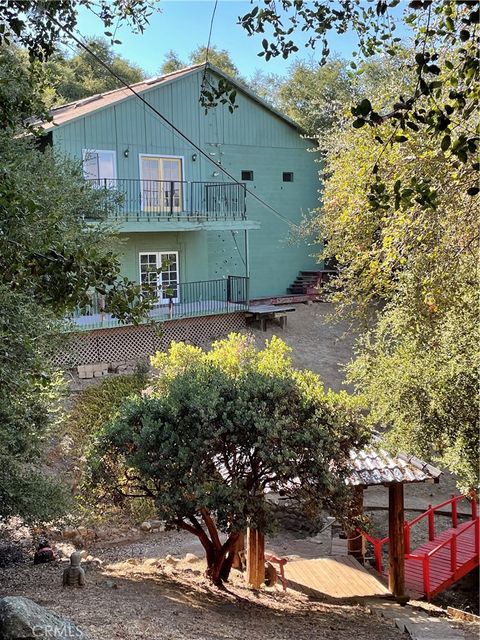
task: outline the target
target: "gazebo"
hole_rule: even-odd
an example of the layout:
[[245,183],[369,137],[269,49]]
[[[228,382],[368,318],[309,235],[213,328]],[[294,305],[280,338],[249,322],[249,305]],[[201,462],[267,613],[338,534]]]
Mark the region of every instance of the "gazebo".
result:
[[[410,483],[437,483],[442,472],[438,469],[414,456],[401,453],[394,456],[376,444],[381,440],[376,436],[373,443],[358,451],[350,451],[351,473],[346,482],[354,492],[355,509],[357,514],[361,514],[363,510],[363,494],[368,487],[381,486],[388,488],[389,500],[388,508],[389,516],[389,564],[388,579],[390,592],[400,600],[405,598],[405,551],[404,528],[404,485]],[[265,561],[264,548],[264,535],[257,531],[248,529],[247,534],[246,557],[247,581],[257,589],[263,581]],[[348,553],[360,560],[364,560],[363,536],[352,530],[347,534],[348,544]]]
[[[373,445],[368,445],[359,451],[351,451],[350,456],[352,472],[347,481],[348,485],[352,487],[355,493],[355,502],[358,515],[363,511],[363,495],[365,490],[373,486],[383,486],[388,488],[389,556],[388,587],[392,594],[400,599],[405,597],[405,551],[404,528],[404,485],[412,483],[438,483],[442,472],[435,467],[413,456],[401,453],[394,456],[388,453],[385,449],[373,446],[380,440],[376,438]],[[363,560],[363,537],[356,532],[350,532],[348,539],[348,553]]]

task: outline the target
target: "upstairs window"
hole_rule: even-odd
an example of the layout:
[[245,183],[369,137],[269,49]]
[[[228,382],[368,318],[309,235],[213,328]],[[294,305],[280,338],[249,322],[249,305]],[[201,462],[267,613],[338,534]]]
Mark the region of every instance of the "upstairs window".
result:
[[294,180],[294,173],[292,172],[283,172],[283,182],[293,182]]
[[242,170],[241,175],[242,182],[243,181],[253,181],[254,179],[254,175],[253,170]]
[[92,181],[95,186],[104,186],[113,187],[116,179],[116,153],[112,150],[97,150],[83,149],[83,172],[85,178]]

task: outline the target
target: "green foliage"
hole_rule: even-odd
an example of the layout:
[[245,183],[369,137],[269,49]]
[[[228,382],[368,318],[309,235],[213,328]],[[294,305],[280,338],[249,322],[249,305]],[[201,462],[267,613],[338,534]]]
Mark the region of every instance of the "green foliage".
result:
[[[66,493],[56,478],[50,478],[44,472],[42,455],[47,440],[57,427],[58,401],[61,390],[59,379],[51,364],[51,351],[61,342],[65,314],[88,303],[88,290],[92,288],[105,294],[109,310],[124,321],[139,322],[150,306],[152,298],[127,280],[118,282],[119,252],[110,229],[102,221],[115,199],[91,188],[84,182],[80,166],[50,152],[42,154],[37,150],[31,134],[38,119],[43,119],[55,96],[46,79],[44,62],[54,51],[62,34],[59,22],[71,29],[76,26],[78,8],[90,1],[1,3],[0,8],[0,96],[2,109],[0,119],[0,334],[2,347],[0,357],[0,518],[18,515],[28,521],[44,521],[60,515],[67,507]],[[105,27],[125,20],[141,31],[145,22],[148,5],[142,0],[134,6],[116,0],[98,3]],[[86,218],[98,221],[98,225],[86,225]],[[28,50],[28,60],[21,46]]]
[[[106,92],[124,86],[99,63],[99,62],[83,49],[77,47],[77,53],[70,57],[61,51],[54,54],[45,65],[45,69],[49,83],[55,90],[58,97],[55,102],[59,104],[78,100],[92,95]],[[142,80],[145,76],[144,71],[121,56],[114,53],[108,42],[102,38],[90,38],[86,43],[90,49],[120,77],[129,84],[133,84]]]
[[0,45],[0,129],[4,131],[8,129],[13,131],[20,130],[24,127],[32,128],[32,119],[48,119],[48,109],[53,103],[55,92],[47,84],[43,67],[40,62],[29,62],[26,52],[17,47]]
[[[449,146],[448,140],[454,135],[456,141],[451,151],[459,161],[478,171],[477,163],[479,133],[474,118],[477,111],[479,96],[478,72],[480,57],[478,27],[479,13],[475,3],[452,0],[412,0],[404,5],[403,21],[414,34],[414,55],[406,68],[416,79],[407,94],[398,89],[394,100],[387,110],[366,109],[367,103],[357,107],[353,126],[359,129],[367,124],[373,128],[385,125],[388,132],[384,143],[408,143],[411,131],[421,131],[436,149]],[[331,32],[342,34],[352,27],[356,32],[361,56],[365,59],[381,54],[396,60],[401,56],[401,38],[395,35],[395,19],[389,10],[399,4],[399,0],[375,0],[367,6],[363,3],[344,0],[334,3],[325,0],[281,2],[281,10],[268,0],[262,0],[238,20],[248,34],[263,33],[262,50],[259,54],[267,60],[281,55],[285,58],[299,50],[294,40],[296,34],[300,32],[309,34],[305,46],[312,48],[321,43],[321,64],[326,64],[330,54],[328,38]],[[407,187],[428,206],[430,200],[416,183]],[[381,173],[377,169],[373,186],[382,188],[386,185]],[[383,194],[378,195],[372,187],[371,203],[381,206]],[[466,124],[460,136],[456,130],[459,123]],[[354,62],[352,68],[359,68]]]
[[180,57],[177,52],[173,50],[169,50],[164,57],[164,61],[160,68],[160,74],[169,74],[184,68],[188,66]]
[[119,281],[119,247],[106,224],[85,225],[85,218],[101,221],[109,207],[113,206],[115,196],[91,188],[85,181],[79,164],[65,158],[59,158],[48,150],[43,153],[37,151],[31,143],[24,140],[12,140],[8,135],[0,133],[0,158],[3,174],[0,191],[0,280],[13,290],[27,292],[38,304],[51,309],[59,315],[70,312],[78,305],[83,306],[88,303],[88,290],[94,288],[106,296],[106,308],[125,321],[138,322],[150,307],[154,296],[141,297],[142,291],[139,286],[126,280]]
[[120,375],[107,378],[99,384],[87,388],[80,394],[68,415],[66,433],[74,438],[78,451],[82,453],[92,434],[98,431],[116,416],[123,403],[132,396],[138,396],[145,386],[147,381],[147,376],[141,373],[132,375]]
[[431,457],[457,475],[458,487],[464,492],[477,487],[479,482],[478,459],[478,399],[480,390],[478,376],[480,361],[478,346],[480,339],[477,296],[474,290],[462,287],[457,290],[447,311],[431,318],[428,324],[419,322],[415,312],[409,306],[407,297],[403,303],[397,300],[387,306],[376,329],[363,339],[359,356],[350,368],[350,378],[370,401],[371,417],[388,428],[387,443],[394,450],[402,449],[415,452],[418,456]]
[[[381,121],[376,127],[364,126],[352,129],[347,123],[327,138],[322,208],[314,220],[319,237],[327,241],[321,258],[335,260],[340,274],[333,284],[332,297],[340,314],[368,317],[375,327],[358,346],[357,358],[350,370],[352,379],[369,404],[372,418],[390,428],[388,439],[391,445],[437,461],[456,473],[461,490],[477,483],[478,448],[476,407],[478,403],[478,334],[475,323],[478,318],[477,277],[479,198],[472,190],[476,184],[476,173],[445,143],[440,146],[424,127],[409,127],[405,134],[396,133],[390,144],[384,144],[392,135],[390,123]],[[397,88],[389,82],[353,108],[354,123],[380,111],[380,105],[392,104]],[[458,121],[455,128],[457,139],[479,124],[479,113],[471,113],[467,120]],[[440,79],[445,70],[444,59],[439,57]],[[449,98],[441,92],[440,101]]]
[[78,12],[82,9],[90,9],[98,16],[105,28],[105,35],[110,38],[112,44],[119,42],[109,29],[113,28],[117,30],[120,25],[127,24],[133,32],[142,33],[152,11],[152,3],[148,0],[136,0],[132,3],[121,0],[98,0],[93,10],[91,0],[17,0],[13,2],[5,2],[0,5],[0,23],[2,27],[0,34],[0,45],[15,42],[27,48],[31,59],[47,59],[54,54],[58,43],[65,35],[65,30],[74,31],[78,21]]
[[278,100],[280,109],[288,115],[302,127],[308,134],[315,135],[329,130],[344,114],[345,104],[349,104],[354,96],[354,89],[352,81],[348,74],[347,65],[343,60],[335,59],[322,66],[313,62],[309,64],[303,61],[295,64],[290,70],[286,81],[282,83],[278,91]]
[[[148,395],[131,401],[124,406],[117,420],[105,425],[100,432],[90,459],[92,482],[98,489],[120,501],[134,497],[151,497],[159,515],[171,527],[183,528],[197,535],[205,547],[212,580],[217,581],[230,545],[247,525],[267,531],[275,522],[265,495],[266,490],[281,491],[297,501],[310,513],[316,513],[324,504],[345,517],[349,507],[344,482],[350,448],[362,445],[368,435],[356,402],[345,395],[325,392],[318,375],[293,369],[286,345],[276,337],[257,353],[250,338],[232,333],[228,339],[214,343],[210,352],[181,344],[173,344],[168,354],[157,354],[152,363],[159,369]],[[229,535],[224,546],[216,541],[216,526]]]
[[3,346],[0,352],[0,518],[18,515],[30,522],[49,520],[61,514],[68,504],[66,492],[56,482],[40,473],[43,446],[53,427],[58,409],[58,394],[61,389],[61,381],[55,374],[47,358],[53,341],[50,334],[55,324],[54,314],[38,307],[27,294],[13,291],[4,284],[0,284],[0,342]]
[[[196,65],[206,63],[207,55],[207,48],[204,44],[191,51],[188,58],[188,62],[182,61],[178,54],[173,50],[168,51],[165,55],[164,61],[160,68],[160,72],[163,74],[171,73],[177,71],[190,65]],[[208,49],[208,61],[213,65],[217,67],[232,78],[240,79],[240,74],[238,69],[232,60],[228,50],[219,49],[214,45]]]

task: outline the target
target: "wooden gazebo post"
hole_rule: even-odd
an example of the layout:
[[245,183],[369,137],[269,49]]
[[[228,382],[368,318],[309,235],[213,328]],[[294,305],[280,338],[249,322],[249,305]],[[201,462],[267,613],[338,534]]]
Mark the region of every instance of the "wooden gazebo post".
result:
[[404,489],[402,483],[393,483],[389,485],[389,571],[388,575],[389,583],[389,589],[394,596],[399,599],[405,599],[405,560],[404,529]]
[[[347,542],[348,554],[353,556],[358,560],[363,563],[364,559],[364,548],[363,537],[357,529],[352,529],[347,532]],[[357,486],[353,488],[354,495],[353,502],[353,516],[360,516],[363,512],[363,494],[364,488],[361,486]]]
[[247,528],[247,544],[246,561],[247,583],[251,585],[254,589],[259,589],[265,578],[265,564],[264,555],[265,541],[264,534],[257,529]]

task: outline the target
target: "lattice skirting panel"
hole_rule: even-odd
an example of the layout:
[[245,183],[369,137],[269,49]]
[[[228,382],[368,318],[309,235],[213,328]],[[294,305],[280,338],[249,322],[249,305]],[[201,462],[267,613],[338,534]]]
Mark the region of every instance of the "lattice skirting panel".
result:
[[164,322],[157,328],[143,325],[139,326],[129,326],[98,330],[80,334],[69,334],[66,338],[63,349],[55,354],[54,359],[55,364],[62,367],[69,368],[79,365],[92,364],[102,362],[106,363],[139,359],[152,355],[156,352],[167,350],[172,341],[181,341],[199,346],[219,337],[225,336],[231,332],[245,330],[245,315],[241,313],[227,314],[183,319]]

